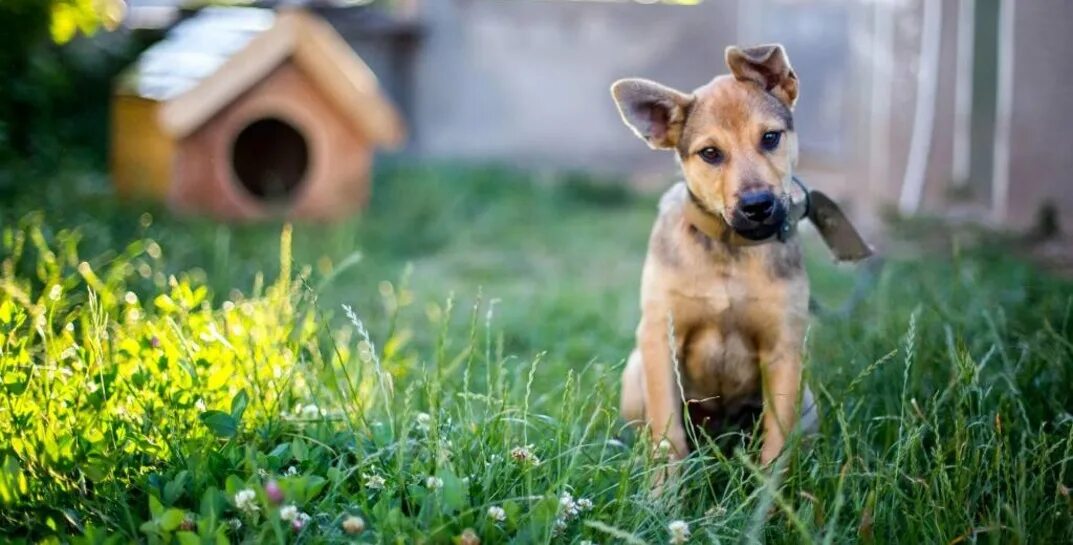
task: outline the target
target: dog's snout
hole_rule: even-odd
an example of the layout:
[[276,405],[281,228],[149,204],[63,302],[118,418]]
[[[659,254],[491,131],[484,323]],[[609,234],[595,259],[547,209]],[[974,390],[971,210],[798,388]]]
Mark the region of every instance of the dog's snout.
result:
[[738,206],[743,216],[747,219],[754,222],[763,222],[769,219],[775,212],[777,201],[773,192],[765,190],[751,192],[741,195]]
[[730,224],[737,233],[750,240],[764,240],[776,233],[785,219],[786,215],[786,209],[781,200],[769,189],[761,189],[744,192],[740,195]]

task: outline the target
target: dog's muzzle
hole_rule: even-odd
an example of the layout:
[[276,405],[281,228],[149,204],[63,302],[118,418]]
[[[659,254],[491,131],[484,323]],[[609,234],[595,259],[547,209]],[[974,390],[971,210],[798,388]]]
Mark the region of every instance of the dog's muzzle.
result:
[[787,217],[787,209],[783,199],[778,198],[771,190],[760,190],[746,193],[741,195],[732,215],[730,226],[737,234],[748,240],[755,241],[765,240],[778,234],[784,227]]
[[702,201],[686,186],[691,204],[686,207],[686,216],[693,227],[710,238],[719,238],[724,231],[723,227],[729,226],[738,244],[761,244],[771,240],[786,242],[796,233],[796,223],[807,217],[839,261],[859,261],[873,255],[873,250],[863,239],[846,216],[832,199],[820,191],[811,190],[797,178],[793,176],[792,181],[800,189],[801,198],[795,200],[790,192],[777,197],[772,191],[755,191],[741,196],[729,222],[723,214],[719,214],[705,207]]

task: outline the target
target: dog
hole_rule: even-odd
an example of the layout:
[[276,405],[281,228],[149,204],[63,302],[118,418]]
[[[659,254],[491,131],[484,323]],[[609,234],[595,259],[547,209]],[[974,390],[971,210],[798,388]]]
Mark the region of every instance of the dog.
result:
[[685,178],[661,197],[658,216],[651,233],[641,279],[641,319],[636,331],[636,344],[622,375],[621,414],[626,421],[647,426],[655,443],[669,442],[671,459],[686,457],[690,449],[683,405],[694,423],[703,418],[719,427],[760,417],[763,436],[759,459],[765,466],[777,458],[794,428],[813,433],[819,423],[813,395],[802,382],[802,351],[809,318],[809,284],[794,227],[807,192],[792,175],[798,159],[798,142],[792,118],[800,84],[782,45],[774,44],[745,48],[728,47],[724,58],[730,71],[688,94],[649,80],[633,78],[616,81],[610,90],[624,122],[653,149],[674,150]]

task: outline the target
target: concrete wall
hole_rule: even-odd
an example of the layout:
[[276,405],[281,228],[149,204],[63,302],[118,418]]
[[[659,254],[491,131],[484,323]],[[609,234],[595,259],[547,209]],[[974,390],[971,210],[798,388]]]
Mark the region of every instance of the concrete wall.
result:
[[1006,220],[1014,225],[1027,226],[1033,222],[1042,202],[1052,202],[1057,206],[1066,231],[1073,225],[1073,184],[1073,153],[1068,148],[1066,135],[1073,126],[1073,110],[1070,99],[1070,91],[1073,87],[1073,62],[1069,59],[1073,48],[1073,3],[1065,0],[1034,0],[1030,2],[1016,1],[1014,13],[1014,85],[1012,99],[1010,138],[1009,186]]
[[[802,172],[812,185],[825,189],[845,204],[860,221],[878,220],[882,210],[898,203],[909,159],[917,100],[925,0],[839,2],[784,0],[709,0],[693,6],[604,1],[524,0],[425,0],[417,3],[416,16],[425,28],[414,53],[410,115],[414,150],[421,156],[501,161],[525,167],[571,168],[625,175],[652,188],[662,187],[678,171],[670,153],[651,152],[622,125],[608,94],[609,84],[620,77],[642,76],[688,91],[724,71],[723,52],[727,45],[784,42],[801,79],[801,97],[795,115],[802,145]],[[993,209],[994,115],[972,104],[971,179],[960,190],[954,183],[958,65],[958,23],[962,2],[941,0],[938,69],[935,73],[934,106],[920,211],[997,220],[1019,227],[1031,223],[1042,201],[1054,201],[1067,218],[1073,214],[1073,189],[1067,179],[1073,170],[1073,153],[1062,152],[1060,136],[1073,115],[1067,111],[1065,91],[1073,87],[1068,51],[1073,50],[1073,1],[1045,0],[1015,3],[1012,100],[1010,109],[1009,186],[1001,214]],[[970,75],[974,96],[994,107],[994,88],[980,85],[981,70],[996,70],[992,28],[990,47],[978,47]],[[976,11],[1005,4],[1016,0],[979,0]]]
[[427,25],[416,63],[414,133],[417,150],[424,155],[501,160],[526,166],[581,167],[607,172],[669,175],[675,169],[670,153],[651,152],[621,124],[609,94],[610,83],[622,77],[642,76],[689,91],[725,70],[722,51],[736,40],[736,2],[706,2],[699,6],[641,5],[631,2],[569,2],[538,0],[434,0],[422,3],[420,17]]
[[[877,211],[898,198],[912,127],[918,59],[921,0],[882,4],[880,16],[892,20],[888,51],[878,51],[873,40],[876,5],[853,2],[798,2],[782,0],[706,1],[697,6],[643,5],[633,2],[525,0],[439,0],[421,2],[419,16],[425,27],[415,58],[413,126],[414,150],[423,156],[499,160],[527,167],[572,168],[626,175],[642,185],[658,189],[678,173],[671,153],[650,151],[621,124],[608,93],[609,84],[620,77],[643,76],[687,91],[726,71],[722,54],[728,45],[784,42],[801,80],[801,94],[795,114],[802,148],[802,172],[811,184],[831,192],[860,218],[878,217]],[[949,178],[954,79],[953,70],[941,70],[929,180]],[[956,3],[945,1],[941,64],[952,67],[956,34]],[[874,118],[873,86],[886,86],[885,118]],[[941,188],[928,184],[927,196],[942,195]],[[876,80],[875,64],[884,66]]]

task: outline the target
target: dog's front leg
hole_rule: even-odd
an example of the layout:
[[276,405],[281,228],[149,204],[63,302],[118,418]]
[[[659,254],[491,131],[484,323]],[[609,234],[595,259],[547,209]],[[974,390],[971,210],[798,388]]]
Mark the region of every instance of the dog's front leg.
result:
[[686,438],[681,416],[681,400],[675,378],[674,363],[671,352],[668,315],[665,311],[657,310],[650,312],[646,309],[637,333],[644,371],[645,385],[644,395],[646,418],[653,439],[656,444],[664,440],[668,441],[671,447],[671,456],[676,459],[683,457],[687,454]]
[[763,421],[764,438],[761,453],[761,463],[767,465],[778,457],[784,446],[787,437],[797,424],[798,418],[798,400],[801,387],[802,365],[800,352],[793,348],[784,348],[769,354],[767,359],[762,356],[762,384],[764,400]]

